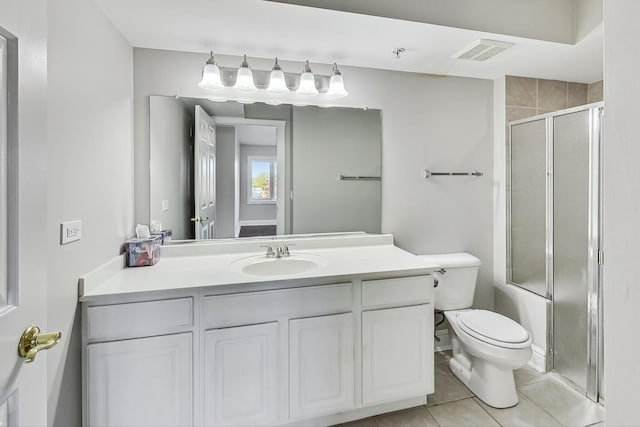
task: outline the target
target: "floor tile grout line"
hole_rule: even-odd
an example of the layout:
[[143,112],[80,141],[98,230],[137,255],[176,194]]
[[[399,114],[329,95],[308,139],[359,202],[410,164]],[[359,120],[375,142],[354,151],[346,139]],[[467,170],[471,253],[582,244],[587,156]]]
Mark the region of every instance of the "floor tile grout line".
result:
[[[437,427],[441,427],[440,425],[435,418],[431,413],[429,410],[429,406],[428,408],[426,404],[423,406],[427,412],[429,416],[433,421]],[[437,406],[436,404],[435,406]]]
[[479,404],[475,399],[475,398],[480,399],[476,396],[473,397],[474,401],[482,410],[500,426],[502,427],[502,425],[499,420],[494,417],[485,409],[483,405]]
[[560,420],[551,414],[551,413],[541,406],[531,398],[524,393],[521,392],[522,396],[528,400],[530,402],[537,408],[549,416],[554,420],[560,425],[564,426],[566,425],[560,421],[562,420]]
[[437,403],[429,406],[428,404],[424,407],[428,407],[426,408],[440,406],[446,404],[455,402],[471,398],[475,397],[475,394],[470,395],[472,396],[468,396],[457,398],[450,400]]

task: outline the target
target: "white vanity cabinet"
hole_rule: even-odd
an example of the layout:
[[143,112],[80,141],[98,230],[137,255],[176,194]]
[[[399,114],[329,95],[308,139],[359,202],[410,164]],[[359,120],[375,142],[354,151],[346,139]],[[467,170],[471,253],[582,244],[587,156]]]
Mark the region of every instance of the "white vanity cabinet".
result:
[[196,291],[168,290],[165,298],[158,292],[146,301],[143,293],[130,298],[125,295],[83,302],[84,426],[140,425],[177,426],[329,425],[426,403],[426,395],[433,392],[433,328],[432,281],[430,275],[364,280],[356,276],[334,284],[325,279],[316,284],[307,281],[290,283],[269,282],[269,290],[261,290],[259,286],[230,286],[203,288]]
[[432,279],[426,276],[364,281],[362,287],[362,340],[362,398],[364,406],[387,402],[401,398],[434,392],[433,359],[433,305],[424,303],[431,300],[432,290]]
[[301,419],[349,410],[355,408],[354,385],[354,344],[353,313],[347,313],[338,315],[290,320],[290,339],[289,343],[290,359],[289,371],[290,393],[290,415],[292,419]]
[[277,422],[278,368],[278,322],[271,323],[211,330],[206,331],[204,339],[204,399],[205,425],[236,426],[261,425],[271,425]]
[[193,425],[193,381],[194,344],[193,325],[193,297],[116,304],[83,306],[84,353],[83,358],[84,371],[83,394],[85,400],[84,425],[99,426],[162,426]]

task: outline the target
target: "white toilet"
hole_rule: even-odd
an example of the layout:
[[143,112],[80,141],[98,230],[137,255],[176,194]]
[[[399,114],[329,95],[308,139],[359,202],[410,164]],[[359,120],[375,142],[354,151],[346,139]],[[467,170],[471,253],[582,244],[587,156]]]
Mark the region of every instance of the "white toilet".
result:
[[442,267],[442,271],[433,273],[436,285],[434,291],[435,309],[443,312],[451,327],[450,331],[453,348],[453,357],[449,363],[451,371],[479,398],[489,405],[498,408],[512,407],[518,403],[513,371],[525,365],[531,357],[531,339],[529,333],[518,323],[504,316],[490,311],[470,309],[473,301],[480,260],[469,253],[454,253],[450,254],[430,255],[421,256]]

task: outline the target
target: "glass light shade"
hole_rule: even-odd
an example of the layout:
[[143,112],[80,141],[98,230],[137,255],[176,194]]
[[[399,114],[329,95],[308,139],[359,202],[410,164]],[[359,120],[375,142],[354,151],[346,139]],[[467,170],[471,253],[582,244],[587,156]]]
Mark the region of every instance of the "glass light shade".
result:
[[266,104],[274,106],[278,106],[282,104],[282,102],[277,100],[272,100],[268,101],[265,101]]
[[236,101],[241,104],[254,104],[256,102],[255,100],[247,99],[237,99]]
[[242,92],[254,92],[258,90],[254,83],[253,79],[253,75],[251,69],[247,67],[240,67],[237,72],[237,79],[233,89]]
[[315,85],[315,78],[312,72],[307,71],[302,74],[300,78],[300,83],[296,93],[300,95],[311,96],[317,95],[319,92]]
[[289,93],[290,91],[286,84],[285,76],[282,70],[275,69],[271,71],[269,85],[267,89],[266,88],[267,92],[281,94],[285,93]]
[[329,88],[326,95],[331,98],[342,98],[347,96],[348,92],[345,90],[343,78],[340,74],[334,74],[330,79]]
[[232,89],[241,92],[254,92],[258,90],[253,80],[253,75],[251,70],[246,60],[246,55],[244,55],[244,59],[242,63],[240,68],[238,68],[236,82]]
[[201,81],[198,84],[200,88],[211,90],[223,90],[224,86],[221,80],[220,69],[216,64],[212,52],[210,57],[207,61],[203,69]]

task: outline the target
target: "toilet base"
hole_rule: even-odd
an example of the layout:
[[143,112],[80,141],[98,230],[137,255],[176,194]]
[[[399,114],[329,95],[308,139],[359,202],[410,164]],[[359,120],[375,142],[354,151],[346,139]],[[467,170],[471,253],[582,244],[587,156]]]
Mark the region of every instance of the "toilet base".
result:
[[452,336],[453,352],[453,357],[449,362],[450,369],[454,375],[474,393],[477,397],[490,406],[497,408],[506,408],[514,406],[518,403],[518,398],[515,385],[513,370],[509,367],[503,367],[472,355],[465,351],[458,338]]

